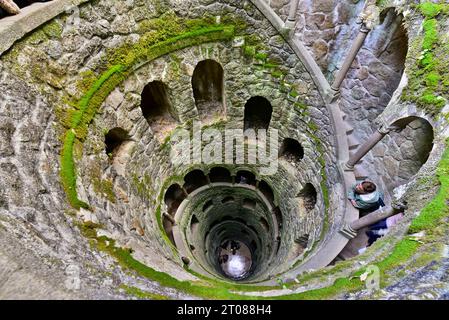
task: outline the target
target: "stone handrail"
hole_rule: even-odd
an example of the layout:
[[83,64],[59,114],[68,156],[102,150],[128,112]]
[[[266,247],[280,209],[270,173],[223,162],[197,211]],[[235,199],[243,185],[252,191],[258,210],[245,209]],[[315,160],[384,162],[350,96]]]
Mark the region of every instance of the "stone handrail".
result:
[[6,51],[11,48],[14,43],[30,32],[64,12],[73,7],[89,1],[90,0],[54,0],[49,2],[36,2],[31,5],[21,9],[19,14],[0,19],[0,56]]

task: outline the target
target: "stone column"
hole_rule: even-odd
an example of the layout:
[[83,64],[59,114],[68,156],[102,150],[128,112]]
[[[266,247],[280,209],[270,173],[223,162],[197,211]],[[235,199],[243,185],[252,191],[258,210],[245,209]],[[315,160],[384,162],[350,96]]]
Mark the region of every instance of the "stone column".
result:
[[333,90],[338,91],[340,88],[353,62],[364,43],[365,40],[370,30],[370,29],[366,28],[363,23],[362,26],[349,52],[340,70],[339,70],[331,87]]
[[392,127],[383,126],[380,128],[368,138],[368,140],[360,146],[356,152],[349,160],[345,165],[345,169],[349,170],[353,170],[355,165],[378,143],[389,133],[392,131],[400,131],[402,128],[391,126]]
[[297,11],[299,3],[299,0],[291,0],[290,2],[290,6],[289,15],[287,20],[285,23],[285,28],[292,29],[294,29],[296,23]]

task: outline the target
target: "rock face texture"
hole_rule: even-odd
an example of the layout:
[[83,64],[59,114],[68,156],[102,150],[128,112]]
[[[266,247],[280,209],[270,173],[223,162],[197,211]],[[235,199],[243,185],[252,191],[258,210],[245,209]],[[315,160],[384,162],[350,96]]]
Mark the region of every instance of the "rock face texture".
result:
[[[427,39],[425,31],[416,27],[431,19],[442,38],[446,34],[448,7],[442,4],[413,5],[406,1],[379,6],[380,17],[354,61],[338,93],[330,88],[360,27],[356,19],[364,9],[364,2],[299,1],[296,26],[290,31],[283,24],[293,1],[176,0],[80,1],[73,7],[62,6],[62,1],[45,4],[54,10],[29,8],[34,22],[43,19],[26,37],[16,33],[14,42],[0,54],[0,299],[34,298],[71,299],[149,299],[232,298],[294,295],[298,298],[443,298],[448,295],[443,276],[447,267],[447,168],[448,107],[422,104],[406,99],[402,93],[417,76],[414,67],[423,63],[415,54]],[[351,237],[343,230],[353,219],[354,210],[346,198],[347,189],[356,179],[369,177],[384,190],[386,202],[408,201],[407,217],[365,253],[344,262],[339,254]],[[221,273],[217,254],[220,244],[231,239],[242,241],[249,249],[253,263],[250,276],[233,284]],[[389,132],[351,172],[344,165],[362,144],[378,131]],[[377,266],[382,282],[380,290],[369,291],[364,279],[352,276],[365,271],[367,265]],[[244,139],[243,129],[268,129],[268,136],[279,144],[279,150],[269,144],[256,147],[262,135]],[[432,84],[445,81],[445,66],[437,63],[436,72],[418,74]],[[408,286],[409,281],[438,284],[436,290]],[[24,9],[11,23],[19,25],[30,19]],[[0,20],[0,40],[7,35],[7,18]],[[247,155],[239,159],[239,140]],[[434,94],[445,101],[448,97],[434,89]],[[258,161],[248,160],[257,153]]]

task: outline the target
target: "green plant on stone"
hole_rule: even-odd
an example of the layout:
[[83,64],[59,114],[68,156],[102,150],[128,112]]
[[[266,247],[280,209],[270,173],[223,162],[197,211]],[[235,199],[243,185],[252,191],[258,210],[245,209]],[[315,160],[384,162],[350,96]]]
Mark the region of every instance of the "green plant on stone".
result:
[[42,28],[43,31],[48,37],[53,38],[60,39],[63,31],[63,28],[60,23],[54,20],[45,24]]

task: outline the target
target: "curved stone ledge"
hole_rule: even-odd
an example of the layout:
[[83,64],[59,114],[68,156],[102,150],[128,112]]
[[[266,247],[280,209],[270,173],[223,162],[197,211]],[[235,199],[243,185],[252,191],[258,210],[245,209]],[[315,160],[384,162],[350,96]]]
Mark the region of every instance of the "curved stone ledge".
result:
[[54,0],[52,1],[43,3],[39,2],[33,3],[33,4],[22,9],[18,15],[7,17],[0,20],[0,56],[6,51],[10,49],[15,42],[23,37],[28,33],[64,12],[75,6],[77,6],[91,0]]

